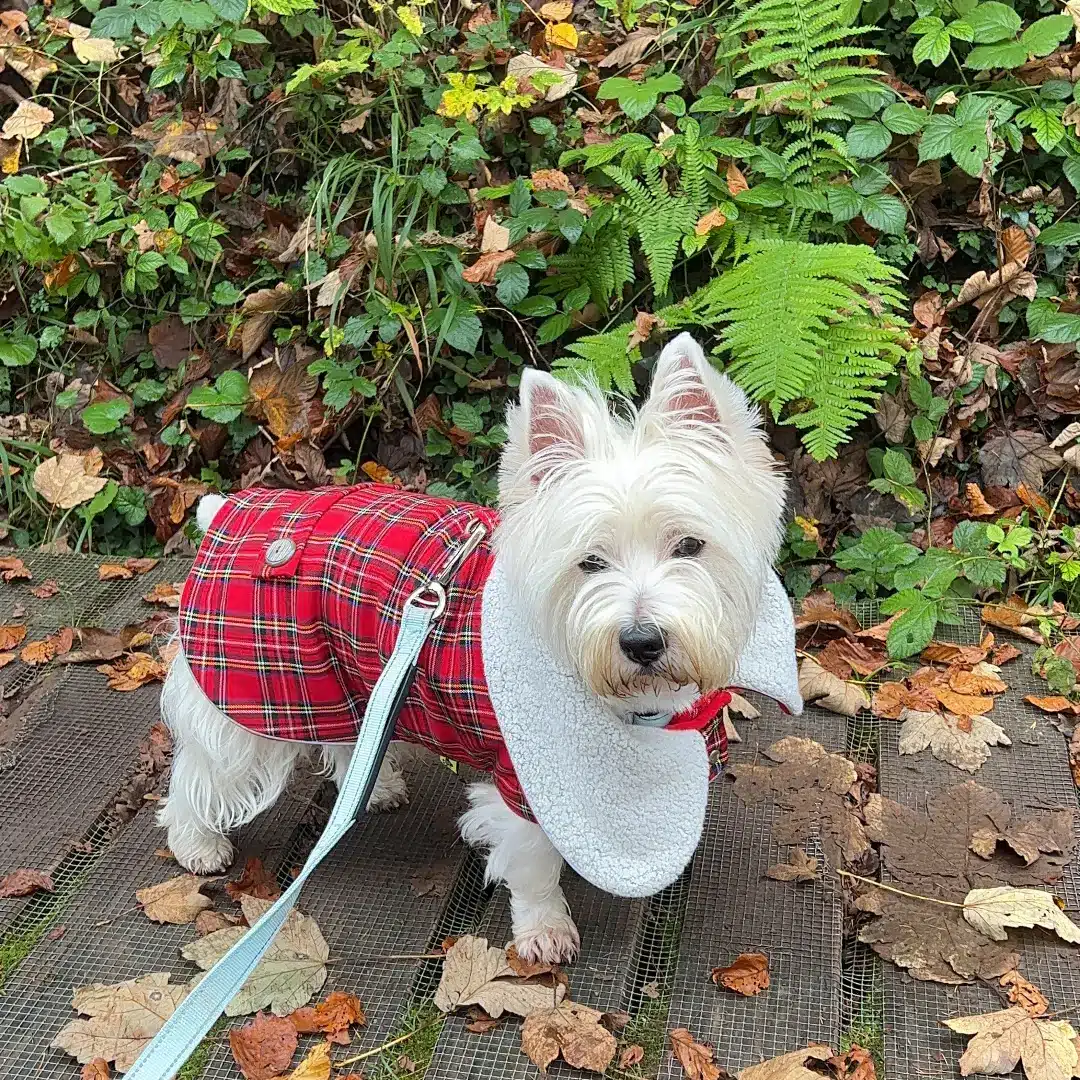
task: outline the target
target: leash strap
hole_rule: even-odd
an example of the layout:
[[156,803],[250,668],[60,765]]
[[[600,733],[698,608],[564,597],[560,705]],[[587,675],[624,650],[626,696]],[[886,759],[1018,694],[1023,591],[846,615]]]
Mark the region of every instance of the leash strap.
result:
[[397,718],[415,676],[418,656],[432,626],[445,607],[446,596],[441,584],[434,582],[413,593],[406,602],[396,643],[390,658],[376,682],[366,708],[352,757],[327,825],[295,880],[248,932],[205,974],[150,1042],[126,1075],[127,1080],[171,1080],[255,969],[294,906],[304,883],[366,808]]

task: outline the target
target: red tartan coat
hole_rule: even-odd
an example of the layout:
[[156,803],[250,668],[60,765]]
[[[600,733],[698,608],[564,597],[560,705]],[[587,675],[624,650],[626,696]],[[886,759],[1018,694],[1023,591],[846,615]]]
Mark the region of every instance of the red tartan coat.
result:
[[[464,563],[447,590],[447,605],[419,655],[418,674],[396,723],[395,738],[422,744],[440,755],[490,774],[507,804],[524,817],[532,818],[489,699],[481,652],[481,595],[494,558],[489,539],[499,517],[490,509],[373,484],[306,491],[252,489],[229,498],[210,524],[182,593],[178,628],[187,663],[202,690],[221,711],[249,730],[270,738],[323,743],[355,741],[372,686],[392,652],[405,599],[438,570],[479,519],[490,534]],[[726,760],[726,739],[720,713],[730,696],[720,691],[674,719],[670,726],[702,729],[714,762]]]

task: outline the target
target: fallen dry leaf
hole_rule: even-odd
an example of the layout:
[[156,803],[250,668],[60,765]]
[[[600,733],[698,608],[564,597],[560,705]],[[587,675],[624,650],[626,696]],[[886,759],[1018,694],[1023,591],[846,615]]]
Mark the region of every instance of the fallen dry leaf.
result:
[[154,973],[115,984],[95,984],[74,990],[71,1007],[88,1018],[70,1021],[55,1037],[49,1045],[70,1054],[82,1065],[97,1059],[114,1062],[118,1071],[127,1071],[151,1039],[163,1025],[189,991],[188,985],[170,985],[170,973]]
[[0,576],[6,582],[22,579],[30,580],[33,576],[21,558],[12,556],[2,556],[0,560]]
[[1022,655],[1021,650],[1010,644],[1003,644],[994,648],[989,661],[995,666],[999,667]]
[[492,251],[480,255],[473,264],[462,272],[462,278],[473,284],[494,285],[496,281],[496,272],[500,266],[516,258],[516,253],[512,250],[508,250]]
[[999,981],[1000,985],[1007,988],[1008,997],[1011,1004],[1020,1006],[1030,1016],[1042,1016],[1049,1010],[1049,1001],[1039,989],[1016,970],[1012,970],[1002,975]]
[[102,467],[100,456],[60,453],[44,461],[35,469],[32,482],[34,488],[46,501],[60,509],[70,509],[92,499],[106,484],[106,479],[98,475]]
[[0,650],[9,650],[18,646],[25,639],[27,632],[27,627],[24,625],[6,624],[0,626]]
[[838,1080],[877,1080],[876,1068],[870,1051],[855,1044],[845,1053],[828,1059],[827,1064],[833,1071]]
[[974,517],[995,516],[999,513],[986,499],[979,485],[969,482],[965,487],[969,513]]
[[447,950],[440,982],[434,997],[436,1007],[447,1013],[468,1005],[478,1004],[495,1020],[507,1012],[526,1017],[539,1010],[551,1010],[553,1000],[560,1003],[565,995],[565,986],[559,982],[553,987],[543,982],[530,982],[516,977],[508,963],[505,950],[492,947],[485,938],[464,934]]
[[71,649],[74,638],[74,629],[69,627],[56,632],[45,639],[28,643],[21,651],[20,657],[25,663],[33,665],[48,663],[56,656],[67,652]]
[[871,704],[869,696],[862,687],[845,681],[823,668],[813,657],[805,656],[799,668],[799,690],[806,704],[814,704],[843,716],[854,717],[860,709],[869,709]]
[[993,697],[974,696],[956,692],[954,689],[938,687],[935,692],[939,702],[950,712],[958,716],[971,717],[984,715],[993,709],[994,701]]
[[521,1030],[522,1049],[543,1072],[560,1055],[571,1067],[603,1073],[614,1058],[617,1047],[616,1037],[601,1023],[604,1013],[570,1001],[562,1001],[558,1005],[535,1011],[526,1017]]
[[239,917],[208,909],[199,913],[195,918],[194,925],[197,936],[202,937],[219,930],[238,925],[240,921]]
[[94,1060],[84,1065],[80,1073],[80,1080],[110,1080],[111,1074],[108,1063],[104,1058],[95,1058]]
[[855,767],[847,758],[829,753],[817,742],[790,735],[770,746],[762,755],[774,765],[737,764],[731,767],[736,797],[751,805],[768,799],[774,801],[785,812],[774,821],[772,836],[778,843],[788,845],[805,843],[813,833],[820,831],[826,857],[833,863],[852,863],[870,847],[862,822],[845,798],[858,777]]
[[1028,1015],[1023,1008],[1015,1007],[987,1014],[942,1020],[943,1025],[960,1034],[973,1036],[959,1061],[961,1075],[968,1076],[974,1073],[1000,1075],[1012,1072],[1021,1061],[1028,1080],[1070,1080],[1077,1066],[1076,1032],[1067,1021],[1037,1019]]
[[514,55],[508,61],[506,71],[507,75],[513,76],[519,80],[519,90],[522,81],[528,81],[531,76],[541,72],[552,81],[552,85],[546,87],[542,99],[549,103],[562,99],[573,90],[577,82],[577,73],[572,69],[558,68],[547,64],[538,57],[526,52]]
[[[316,920],[293,909],[253,973],[225,1010],[227,1016],[245,1015],[269,1008],[274,1015],[285,1016],[307,1003],[325,982],[329,949]],[[181,954],[207,970],[247,931],[247,927],[237,926],[216,931],[182,947]],[[248,925],[253,925],[270,906],[271,902],[244,895],[240,899],[241,908]]]
[[115,690],[127,692],[135,690],[154,681],[163,681],[167,673],[164,665],[149,654],[142,652],[135,652],[123,657],[117,664],[106,664],[98,666],[97,670],[108,676],[108,686]]
[[1036,889],[1024,888],[997,887],[984,889],[973,889],[964,899],[964,917],[977,930],[993,940],[1008,940],[1007,927],[1041,927],[1052,931],[1065,941],[1080,944],[1080,928],[1061,911],[1051,894]]
[[714,968],[711,974],[711,981],[743,996],[755,996],[770,986],[769,963],[767,956],[761,953],[745,953],[738,956],[729,966]]
[[54,119],[53,111],[30,100],[25,99],[20,101],[16,109],[5,121],[2,128],[3,137],[9,139],[18,137],[28,141],[37,138]]
[[862,631],[858,621],[850,610],[838,607],[832,593],[816,592],[805,597],[795,620],[796,630],[817,626],[835,627],[851,634],[856,634]]
[[682,1067],[689,1080],[719,1080],[724,1075],[714,1061],[714,1049],[710,1046],[697,1042],[686,1028],[672,1029],[669,1035],[672,1051]]
[[905,708],[899,718],[903,725],[899,733],[898,750],[901,755],[913,755],[929,747],[933,756],[967,772],[976,772],[990,758],[990,747],[995,745],[1010,746],[1011,741],[1002,728],[983,716],[970,717],[970,727],[963,727],[959,718],[949,713],[915,711]]
[[991,666],[984,663],[976,664],[972,670],[954,669],[949,672],[949,685],[952,690],[962,695],[982,695],[987,693],[996,694],[1005,692],[1008,688],[1007,684],[996,675]]
[[707,236],[713,230],[719,228],[726,224],[727,218],[718,207],[701,216],[696,223],[694,229],[695,235],[701,237]]
[[212,900],[199,891],[210,879],[190,874],[184,874],[155,885],[136,890],[136,899],[142,905],[144,913],[151,921],[182,925],[192,922],[200,912],[212,906]]
[[510,240],[510,232],[508,228],[498,223],[493,216],[489,215],[485,221],[481,242],[481,254],[504,252],[509,248]]
[[275,878],[268,872],[260,857],[254,856],[248,858],[241,874],[236,880],[227,882],[225,886],[226,893],[233,899],[239,901],[244,894],[267,900],[276,900],[280,895],[281,891],[277,886]]
[[25,897],[39,891],[54,892],[55,887],[50,874],[34,869],[19,869],[8,874],[0,879],[0,899]]
[[619,1068],[625,1070],[639,1064],[644,1059],[644,1048],[637,1044],[631,1044],[624,1049],[619,1057]]
[[183,583],[163,583],[159,582],[148,592],[142,596],[142,600],[147,603],[156,604],[179,609]]
[[749,190],[749,185],[744,175],[733,160],[728,162],[725,174],[725,178],[730,194],[734,197],[744,191]]
[[349,1029],[353,1026],[365,1026],[367,1021],[363,1006],[359,998],[352,994],[341,991],[332,991],[324,1001],[313,1007],[306,1006],[296,1010],[290,1015],[289,1020],[300,1034],[326,1033],[331,1042],[346,1045],[350,1042]]
[[826,1061],[833,1056],[831,1048],[826,1046],[812,1045],[803,1050],[785,1054],[740,1071],[738,1080],[820,1080],[820,1073],[806,1068],[807,1061]]
[[261,289],[249,294],[244,301],[241,312],[246,317],[240,331],[242,356],[244,360],[250,359],[268,337],[278,314],[288,309],[293,302],[294,288],[285,282],[280,282],[272,288]]
[[1023,700],[1046,712],[1053,713],[1069,713],[1073,715],[1080,715],[1080,706],[1072,702],[1066,697],[1057,695],[1041,697],[1033,695],[1026,695]]
[[120,564],[104,563],[99,566],[99,581],[131,579],[134,575],[134,571]]
[[273,1080],[281,1075],[289,1066],[298,1044],[298,1032],[288,1018],[271,1016],[258,1012],[252,1020],[243,1026],[229,1031],[229,1042],[233,1056],[245,1080]]
[[1022,481],[1031,491],[1042,491],[1044,473],[1060,468],[1064,461],[1058,452],[1050,448],[1045,437],[1041,432],[1029,430],[1016,430],[987,440],[981,447],[979,457],[983,481],[990,486],[1013,488]]
[[818,860],[813,857],[809,857],[802,847],[795,847],[791,855],[790,861],[786,863],[780,863],[769,867],[765,872],[766,877],[779,881],[811,882],[817,879]]
[[622,67],[636,64],[655,41],[660,37],[660,33],[653,29],[641,28],[628,35],[625,41],[614,49],[599,61],[598,65],[600,69],[615,67]]
[[330,1044],[328,1040],[313,1047],[294,1071],[290,1073],[286,1080],[329,1080],[331,1073]]
[[48,579],[40,585],[30,587],[29,592],[35,597],[42,600],[49,599],[56,595],[60,590],[59,583],[54,579]]

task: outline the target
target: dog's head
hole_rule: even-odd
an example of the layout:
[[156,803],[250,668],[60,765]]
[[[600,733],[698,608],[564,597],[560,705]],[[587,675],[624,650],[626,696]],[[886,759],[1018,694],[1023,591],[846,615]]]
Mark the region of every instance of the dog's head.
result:
[[498,554],[538,633],[557,657],[576,668],[589,686],[622,714],[679,711],[701,694],[727,685],[752,626],[755,606],[778,547],[785,486],[763,438],[758,412],[735,384],[712,369],[698,344],[682,333],[659,355],[646,404],[616,417],[596,388],[572,388],[532,368],[523,374],[520,404],[508,412],[508,439],[500,465],[501,525],[496,538]]

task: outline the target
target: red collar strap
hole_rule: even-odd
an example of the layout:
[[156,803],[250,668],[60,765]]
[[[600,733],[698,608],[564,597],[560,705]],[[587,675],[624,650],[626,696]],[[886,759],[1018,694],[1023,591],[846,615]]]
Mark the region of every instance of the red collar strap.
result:
[[701,697],[689,708],[675,715],[666,726],[666,730],[695,730],[702,731],[712,723],[723,708],[731,702],[731,693],[727,690],[719,690]]

